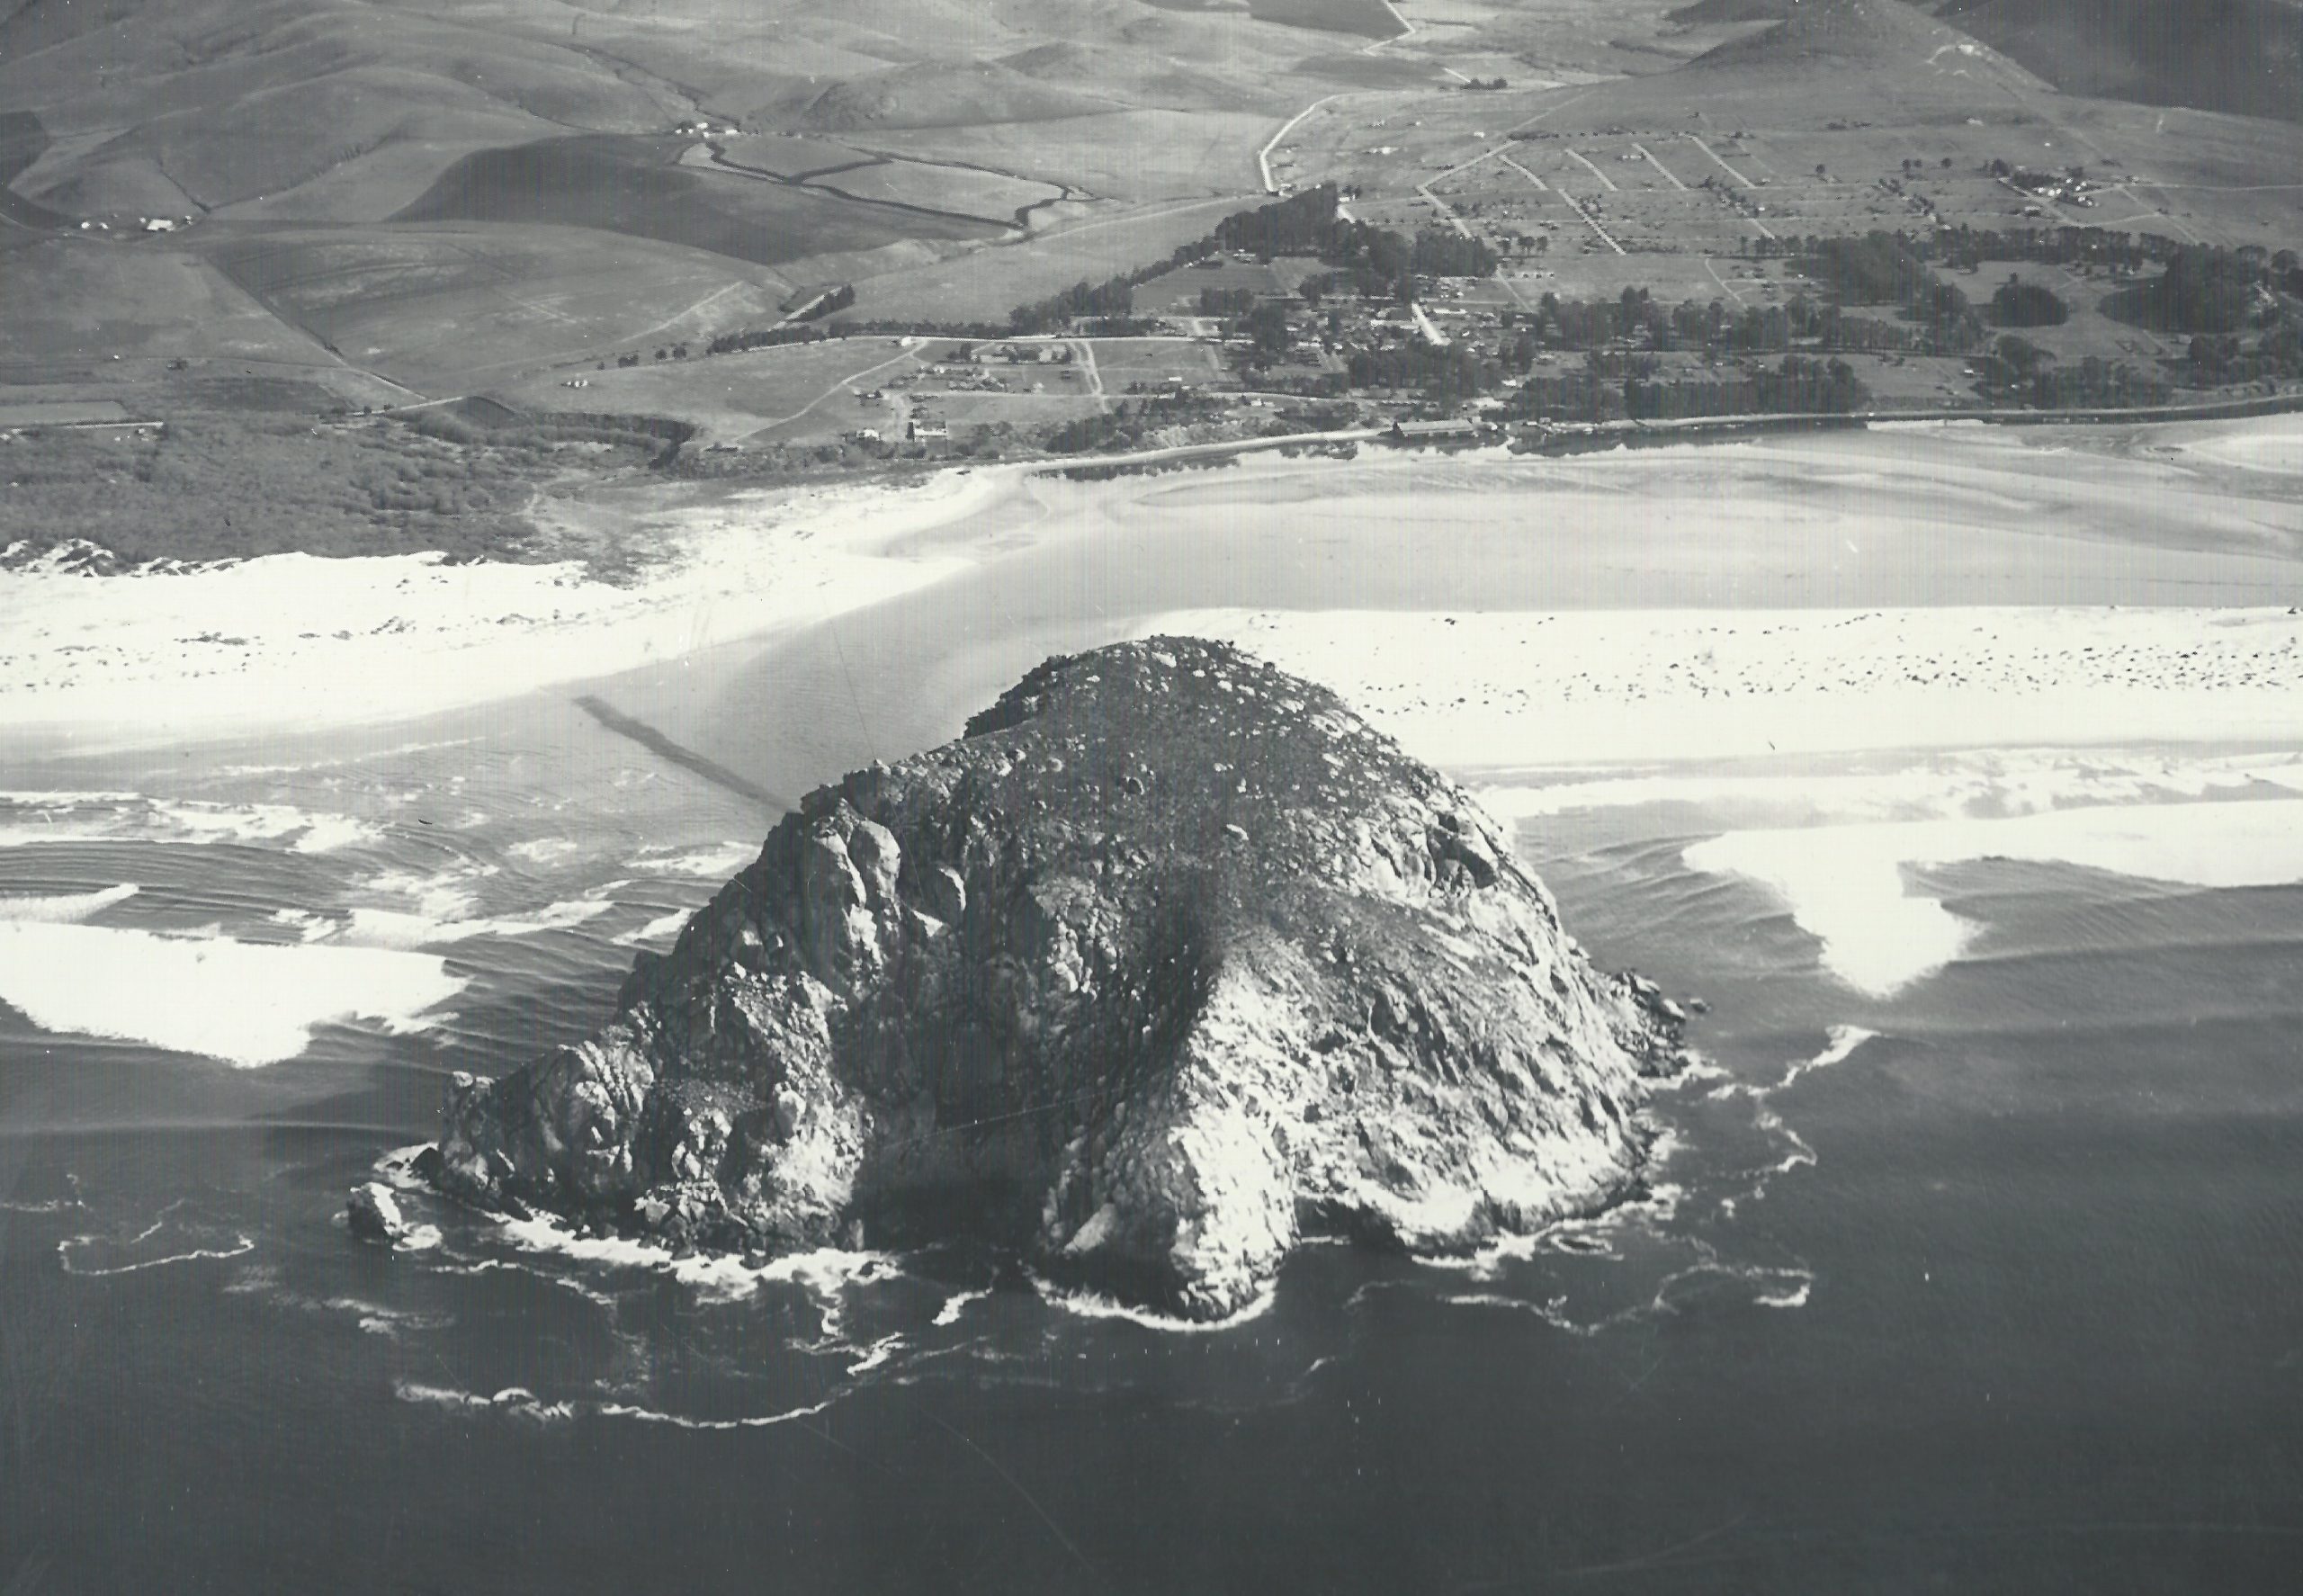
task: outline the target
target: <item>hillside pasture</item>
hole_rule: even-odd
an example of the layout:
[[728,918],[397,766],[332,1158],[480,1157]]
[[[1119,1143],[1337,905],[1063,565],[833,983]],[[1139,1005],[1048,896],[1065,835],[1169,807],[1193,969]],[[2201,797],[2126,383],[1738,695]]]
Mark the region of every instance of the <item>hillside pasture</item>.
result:
[[187,248],[139,238],[96,238],[71,234],[40,238],[13,234],[0,251],[0,364],[18,381],[40,369],[62,365],[139,366],[174,358],[220,358],[309,365],[329,364],[328,355]]
[[234,281],[289,321],[336,347],[346,358],[432,394],[455,393],[554,364],[603,360],[737,327],[772,325],[791,283],[776,273],[717,255],[600,233],[553,228],[474,227],[382,229],[274,229],[244,235],[203,229],[208,253]]
[[582,373],[586,387],[568,389],[563,376],[532,377],[497,390],[513,408],[530,412],[572,411],[659,416],[686,421],[700,428],[700,442],[727,441],[756,434],[765,427],[790,426],[796,436],[815,430],[830,436],[858,425],[852,383],[859,390],[877,387],[934,361],[952,345],[927,340],[908,349],[886,336],[859,336],[658,363]]
[[857,316],[878,318],[1004,324],[1016,304],[1039,300],[1083,281],[1098,282],[1161,260],[1178,246],[1210,234],[1223,217],[1253,204],[1256,196],[1220,196],[1187,203],[1099,215],[1085,221],[936,262],[909,265],[858,281]]
[[1381,0],[1249,0],[1249,12],[1255,20],[1299,28],[1349,34],[1370,40],[1388,40],[1406,32],[1395,13]]
[[1138,313],[1199,316],[1199,296],[1203,291],[1245,290],[1259,296],[1281,294],[1289,291],[1272,265],[1250,260],[1242,262],[1227,255],[1220,256],[1220,265],[1188,265],[1149,280],[1136,288],[1134,300]]
[[790,184],[703,170],[679,164],[690,142],[675,138],[586,135],[479,152],[458,161],[426,194],[394,219],[408,222],[451,220],[570,226],[673,243],[769,266],[811,255],[868,250],[909,238],[958,240],[996,236],[998,225],[845,200]]
[[863,201],[924,208],[976,217],[996,226],[1012,226],[1018,212],[1062,199],[1064,190],[1050,184],[972,167],[902,160],[876,160],[811,179],[809,186]]
[[1189,112],[1148,109],[1008,124],[879,130],[855,138],[876,150],[923,159],[964,162],[1063,185],[1109,200],[1142,202],[1221,193],[1255,194],[1263,187],[1254,156],[1285,118],[1234,112]]
[[1226,373],[1219,350],[1205,343],[1178,339],[1098,339],[1090,341],[1106,392],[1124,395],[1134,383],[1157,390],[1172,379],[1201,386]]

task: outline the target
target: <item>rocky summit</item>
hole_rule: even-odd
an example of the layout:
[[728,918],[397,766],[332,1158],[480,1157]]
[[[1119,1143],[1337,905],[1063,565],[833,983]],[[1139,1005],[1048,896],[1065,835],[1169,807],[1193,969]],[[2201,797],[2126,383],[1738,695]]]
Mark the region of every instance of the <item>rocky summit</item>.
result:
[[838,1243],[909,1246],[963,1238],[1010,1248],[1044,1278],[1189,1319],[1220,1319],[1257,1300],[1299,1238],[1331,1234],[1418,1252],[1458,1251],[1608,1203],[1637,1180],[1643,1079],[1678,1062],[1678,1013],[1645,982],[1596,973],[1501,831],[1460,789],[1366,725],[1335,695],[1223,644],[1158,637],[1043,663],[945,747],[814,792],[661,955],[642,955],[601,1032],[495,1080],[453,1078],[434,1177],[452,1194],[488,1206],[551,1209],[584,1225],[688,1247],[760,1253]]

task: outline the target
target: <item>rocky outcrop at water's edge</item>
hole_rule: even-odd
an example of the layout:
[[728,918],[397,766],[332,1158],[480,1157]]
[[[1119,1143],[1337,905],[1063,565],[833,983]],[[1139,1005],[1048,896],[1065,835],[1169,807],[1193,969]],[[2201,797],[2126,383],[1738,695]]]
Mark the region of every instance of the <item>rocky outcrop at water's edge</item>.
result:
[[1164,637],[1045,662],[972,722],[961,740],[815,792],[660,956],[642,955],[601,1032],[492,1081],[459,1074],[448,1088],[436,1180],[459,1197],[696,1248],[767,1252],[839,1242],[905,1246],[962,1235],[1014,1248],[1044,1276],[1192,1319],[1223,1318],[1258,1298],[1299,1238],[1328,1233],[1420,1252],[1457,1251],[1608,1203],[1637,1181],[1643,1080],[1681,1061],[1678,1020],[1652,984],[1594,973],[1501,830],[1459,789],[1366,726],[1334,695],[1220,644]]

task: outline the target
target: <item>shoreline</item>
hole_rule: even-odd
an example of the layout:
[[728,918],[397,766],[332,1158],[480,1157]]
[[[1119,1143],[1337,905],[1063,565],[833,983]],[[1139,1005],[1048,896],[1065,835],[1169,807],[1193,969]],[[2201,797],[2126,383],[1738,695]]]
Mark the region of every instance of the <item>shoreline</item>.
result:
[[2291,609],[1963,606],[1926,608],[1434,613],[1193,611],[1152,617],[1137,634],[1178,631],[1234,642],[1292,672],[1331,686],[1416,757],[1447,770],[1630,766],[1886,750],[2151,744],[2277,747],[2303,741],[2303,615]]
[[36,569],[0,573],[0,743],[28,755],[81,755],[261,735],[293,737],[415,722],[751,643],[936,582],[973,563],[962,553],[903,546],[981,513],[1013,491],[1011,473],[948,471],[922,483],[740,492],[701,505],[667,506],[637,515],[626,536],[668,545],[669,555],[625,585],[596,579],[580,563],[452,563],[440,552],[332,559],[293,553],[100,577]]
[[[1393,524],[1437,575],[1377,610],[1334,607],[1358,583],[1349,566],[1286,611],[1115,592],[1112,638],[1182,627],[1241,642],[1340,690],[1424,758],[1450,767],[1727,758],[1869,747],[2092,741],[2290,740],[2303,723],[2295,625],[2268,602],[2303,597],[2303,419],[2278,417],[2119,435],[1942,427],[1651,448],[1564,462],[1384,452],[1356,462],[1262,456],[1224,473],[1068,481],[1044,462],[951,469],[908,484],[738,491],[701,501],[621,509],[620,537],[669,551],[627,586],[596,580],[577,565],[450,564],[439,554],[325,560],[300,553],[102,578],[41,569],[0,572],[0,747],[32,758],[399,724],[766,648],[820,621],[936,587],[1021,551],[1148,526],[1180,558],[1247,533],[1278,549],[1320,538],[1341,516]],[[2262,658],[2204,674],[2186,662],[2226,620],[2253,628]],[[1507,523],[1514,578],[1497,587],[1456,528]],[[2106,650],[2128,650],[2126,677],[2071,673]],[[1834,645],[1823,629],[1868,616],[1862,648]],[[1912,669],[1864,672],[1864,650],[1886,645]],[[1723,645],[1743,676],[1717,674]],[[1169,544],[1167,526],[1205,534]]]

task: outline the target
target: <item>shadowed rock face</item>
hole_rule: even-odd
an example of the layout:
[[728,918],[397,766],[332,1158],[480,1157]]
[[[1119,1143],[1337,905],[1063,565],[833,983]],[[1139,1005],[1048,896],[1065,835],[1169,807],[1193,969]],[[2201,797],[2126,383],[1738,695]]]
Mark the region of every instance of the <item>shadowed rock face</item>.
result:
[[481,1204],[525,1204],[679,1245],[766,1251],[856,1240],[901,1245],[962,1234],[1014,1247],[1047,1275],[1190,1318],[1221,1318],[1256,1299],[1299,1237],[1332,1233],[1411,1251],[1456,1251],[1607,1202],[1635,1177],[1641,1078],[1673,1060],[1676,1024],[1648,984],[1595,975],[1497,828],[1456,787],[1367,727],[1332,695],[1223,645],[1165,637],[1045,662],[970,724],[961,741],[815,792],[661,956],[642,955],[604,1030],[492,1082],[458,1075],[446,1093],[440,1182]]

